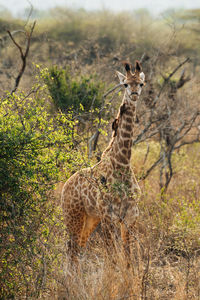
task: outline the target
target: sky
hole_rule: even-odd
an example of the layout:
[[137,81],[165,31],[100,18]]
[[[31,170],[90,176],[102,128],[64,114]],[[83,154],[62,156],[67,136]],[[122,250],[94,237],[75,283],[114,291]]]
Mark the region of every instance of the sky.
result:
[[177,9],[185,9],[200,8],[200,0],[0,0],[0,8],[4,7],[8,9],[15,15],[21,13],[25,8],[30,6],[29,3],[31,2],[34,8],[44,10],[57,6],[72,7],[79,8],[81,7],[87,10],[106,9],[110,9],[114,11],[127,10],[134,10],[142,8],[146,8],[150,10],[154,14],[158,14],[168,9],[174,8]]

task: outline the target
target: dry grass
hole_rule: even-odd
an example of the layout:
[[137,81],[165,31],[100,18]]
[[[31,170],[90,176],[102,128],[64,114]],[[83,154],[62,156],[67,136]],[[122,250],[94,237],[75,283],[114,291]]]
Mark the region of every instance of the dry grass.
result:
[[128,270],[126,266],[126,261],[124,257],[120,241],[117,245],[117,251],[114,249],[112,257],[108,256],[102,244],[96,242],[99,238],[96,233],[90,243],[88,248],[81,256],[79,263],[78,270],[71,268],[67,259],[63,265],[63,272],[62,277],[59,277],[59,287],[55,294],[46,298],[51,299],[78,299],[95,299],[99,300],[106,299],[114,299],[112,300],[127,299],[198,299],[200,290],[199,277],[200,260],[198,256],[188,257],[179,253],[175,253],[164,244],[167,242],[163,237],[158,238],[153,241],[151,235],[145,236],[139,232],[137,235],[137,242],[134,243],[131,258],[131,265]]
[[[199,196],[199,189],[198,180],[200,172],[196,167],[199,163],[199,145],[193,145],[182,150],[174,159],[177,172],[163,201],[160,196],[155,182],[156,172],[149,177],[142,186],[143,194],[140,204],[140,214],[132,240],[132,247],[130,259],[130,268],[128,269],[118,229],[113,234],[114,246],[107,252],[100,229],[96,230],[88,242],[87,248],[82,251],[77,269],[72,266],[65,251],[63,257],[61,272],[55,276],[54,290],[45,298],[64,300],[89,300],[93,299],[102,300],[117,300],[128,299],[132,300],[147,299],[172,299],[177,300],[200,299],[200,250],[199,235],[200,231]],[[139,164],[134,171],[140,172]],[[137,148],[134,152],[137,158]]]

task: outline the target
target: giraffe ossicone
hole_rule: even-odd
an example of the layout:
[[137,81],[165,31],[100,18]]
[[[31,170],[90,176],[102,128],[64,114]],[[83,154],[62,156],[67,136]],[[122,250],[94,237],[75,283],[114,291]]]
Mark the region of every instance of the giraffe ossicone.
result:
[[102,155],[100,162],[91,167],[80,170],[70,177],[66,182],[63,188],[61,198],[65,224],[71,239],[73,258],[77,253],[79,247],[84,247],[89,237],[100,222],[119,223],[121,227],[121,234],[124,245],[129,249],[129,237],[130,233],[129,228],[134,224],[139,212],[137,205],[141,192],[131,166],[131,152],[136,112],[136,105],[141,93],[142,88],[145,83],[145,77],[140,63],[136,60],[134,73],[131,71],[132,67],[130,63],[126,62],[124,64],[126,75],[117,72],[120,82],[125,88],[123,99],[117,116],[112,125],[113,133],[110,143]]

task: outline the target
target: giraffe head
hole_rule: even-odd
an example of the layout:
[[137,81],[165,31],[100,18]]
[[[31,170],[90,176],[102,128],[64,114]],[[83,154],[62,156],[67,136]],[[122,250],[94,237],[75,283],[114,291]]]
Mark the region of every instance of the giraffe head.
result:
[[137,60],[136,59],[135,65],[135,69],[133,73],[132,72],[131,70],[132,68],[131,64],[127,62],[124,62],[124,66],[126,71],[126,75],[124,75],[121,73],[117,71],[117,74],[119,78],[120,82],[120,84],[124,86],[125,87],[125,91],[126,97],[127,95],[130,100],[136,101],[139,95],[141,94],[142,88],[145,84],[145,76],[142,70],[142,68],[140,62]]

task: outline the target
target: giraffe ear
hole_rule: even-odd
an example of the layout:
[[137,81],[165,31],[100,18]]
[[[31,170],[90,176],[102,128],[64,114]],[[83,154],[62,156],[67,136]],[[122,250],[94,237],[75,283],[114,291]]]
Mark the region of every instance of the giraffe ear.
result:
[[125,61],[123,61],[123,64],[126,71],[127,76],[131,75],[131,72],[132,66],[129,62]]
[[118,77],[121,84],[124,84],[124,80],[126,79],[126,76],[125,76],[121,73],[117,71],[116,72],[116,73]]
[[135,62],[135,72],[137,73],[141,73],[142,72],[142,68],[140,63],[137,59]]
[[131,70],[131,65],[129,63],[125,62],[124,65],[126,72],[130,72]]

